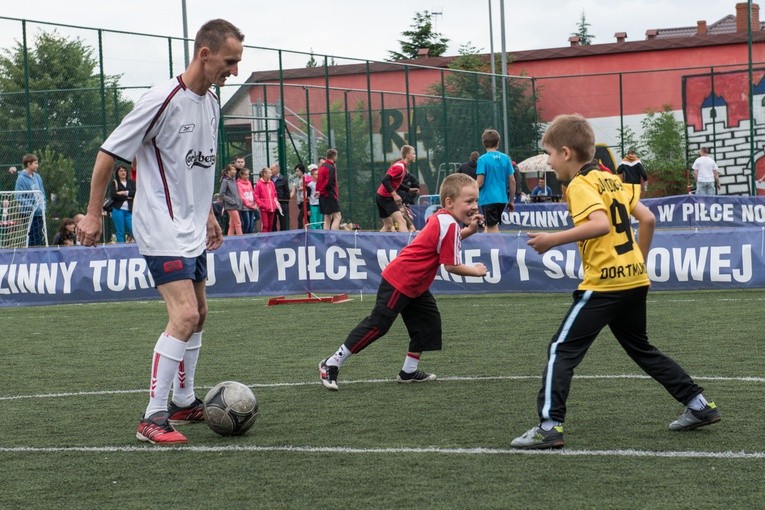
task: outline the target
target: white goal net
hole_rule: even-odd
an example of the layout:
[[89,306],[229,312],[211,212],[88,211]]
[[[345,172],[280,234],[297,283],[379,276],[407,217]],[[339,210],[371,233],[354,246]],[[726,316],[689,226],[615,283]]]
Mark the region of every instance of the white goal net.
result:
[[44,212],[45,206],[43,196],[39,190],[33,191],[0,191],[0,248],[16,248],[27,247],[29,243],[29,231],[36,210],[42,209],[43,213],[40,228],[40,236],[44,246],[48,246],[47,229]]

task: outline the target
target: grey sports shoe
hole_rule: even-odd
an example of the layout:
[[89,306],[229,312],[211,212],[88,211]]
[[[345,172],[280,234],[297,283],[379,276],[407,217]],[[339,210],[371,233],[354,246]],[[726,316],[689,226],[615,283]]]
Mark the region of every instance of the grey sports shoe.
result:
[[431,373],[427,373],[420,370],[416,370],[411,373],[404,372],[403,370],[399,372],[397,378],[397,382],[402,383],[411,383],[432,381],[437,379],[436,375]]
[[539,426],[533,427],[524,434],[514,439],[511,443],[511,447],[522,449],[553,449],[562,448],[565,444],[563,437],[563,425],[556,425],[550,431],[545,431]]
[[669,424],[669,430],[679,431],[692,430],[704,426],[716,423],[720,421],[721,417],[714,402],[709,402],[704,409],[697,411],[687,408],[679,418]]

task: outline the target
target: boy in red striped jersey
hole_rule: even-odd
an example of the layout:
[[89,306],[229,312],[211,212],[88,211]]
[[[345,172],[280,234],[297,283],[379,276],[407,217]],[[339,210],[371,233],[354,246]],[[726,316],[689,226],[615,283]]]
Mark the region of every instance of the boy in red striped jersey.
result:
[[485,264],[467,265],[461,263],[461,240],[475,233],[483,217],[478,211],[478,188],[475,180],[465,174],[452,174],[445,179],[440,190],[442,208],[430,217],[422,231],[384,269],[374,308],[371,314],[356,326],[336,352],[331,356],[322,360],[319,365],[320,378],[325,388],[338,391],[337,379],[340,366],[353,354],[358,353],[387,332],[400,313],[410,336],[409,347],[402,370],[398,374],[397,381],[403,383],[432,381],[436,379],[435,374],[423,372],[417,368],[422,352],[441,349],[442,339],[441,317],[435,300],[429,289],[442,263],[446,270],[456,275],[482,277],[488,273]]
[[393,232],[395,223],[399,232],[408,232],[407,222],[403,216],[407,213],[400,210],[403,200],[398,191],[406,193],[418,191],[418,188],[411,188],[403,183],[407,172],[407,167],[416,161],[416,154],[413,146],[405,145],[401,149],[401,158],[390,167],[383,178],[376,194],[376,199],[379,215],[383,222],[382,232]]

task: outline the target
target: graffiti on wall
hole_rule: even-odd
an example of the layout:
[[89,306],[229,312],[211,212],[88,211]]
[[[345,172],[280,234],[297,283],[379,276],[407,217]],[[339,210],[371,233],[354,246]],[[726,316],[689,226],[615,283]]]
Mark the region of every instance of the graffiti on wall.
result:
[[754,133],[755,161],[755,182],[758,195],[765,195],[765,69],[755,69],[753,73],[753,120],[749,114],[749,75],[747,70],[683,76],[683,109],[687,132],[689,154],[696,154],[702,146],[708,147],[720,169],[722,194],[736,195],[749,194],[752,173],[750,156],[751,148],[751,134]]

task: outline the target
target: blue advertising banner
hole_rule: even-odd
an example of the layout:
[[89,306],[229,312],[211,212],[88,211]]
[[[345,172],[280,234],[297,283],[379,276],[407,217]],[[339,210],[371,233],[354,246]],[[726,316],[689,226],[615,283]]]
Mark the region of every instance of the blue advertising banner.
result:
[[[208,296],[221,297],[349,293],[376,293],[382,270],[410,240],[414,234],[332,231],[295,231],[227,237],[222,248],[208,254]],[[154,299],[158,296],[145,262],[133,243],[90,247],[36,248],[0,251],[0,307]],[[656,231],[647,264],[655,290],[682,290],[765,287],[765,227],[724,230]],[[557,247],[540,256],[526,245],[527,235],[520,233],[477,234],[463,241],[463,263],[483,262],[489,270],[487,277],[460,277],[441,270],[432,287],[434,293],[464,293],[551,292],[572,291],[580,280],[582,272],[578,250],[574,244]]]
[[[640,200],[656,215],[657,228],[701,228],[736,228],[758,226],[765,226],[765,197],[713,196],[679,195],[669,197]],[[565,203],[545,202],[547,203],[516,203],[514,212],[504,211],[500,230],[556,230],[569,228],[573,226]],[[427,217],[437,208],[432,205],[417,205],[412,208],[415,226],[421,229]]]

